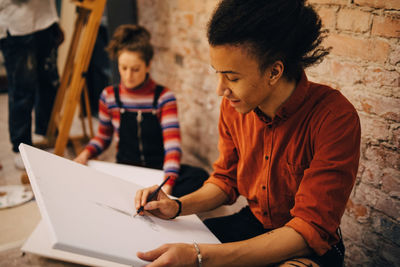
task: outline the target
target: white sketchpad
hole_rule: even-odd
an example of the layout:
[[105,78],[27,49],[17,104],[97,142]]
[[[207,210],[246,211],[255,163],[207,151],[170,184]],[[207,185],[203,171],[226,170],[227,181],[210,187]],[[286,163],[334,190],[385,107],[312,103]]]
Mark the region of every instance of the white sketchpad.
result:
[[[123,178],[113,176],[63,158],[21,143],[20,151],[35,195],[42,218],[42,223],[47,229],[51,248],[108,261],[135,266],[142,266],[147,263],[136,257],[136,252],[151,250],[165,243],[183,242],[190,243],[194,242],[203,243],[219,243],[218,239],[214,236],[196,216],[183,216],[171,221],[162,220],[152,216],[137,216],[133,218],[129,215],[135,213],[134,202],[135,192],[142,187]],[[145,177],[137,177],[137,179],[145,179]]]
[[40,221],[39,223],[22,247],[21,250],[28,253],[36,254],[41,256],[58,260],[66,261],[89,266],[108,267],[127,267],[131,265],[121,264],[104,260],[99,259],[77,254],[56,249],[52,249],[50,240],[50,236],[48,228],[44,222]]

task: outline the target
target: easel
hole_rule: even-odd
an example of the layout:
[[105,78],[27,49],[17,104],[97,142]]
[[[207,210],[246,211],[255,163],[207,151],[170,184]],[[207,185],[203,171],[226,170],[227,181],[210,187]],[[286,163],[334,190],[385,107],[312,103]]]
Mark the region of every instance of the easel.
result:
[[[93,133],[92,119],[89,102],[87,86],[86,87],[85,77],[90,61],[97,35],[106,0],[72,0],[76,6],[77,16],[71,43],[69,47],[67,58],[61,79],[60,84],[53,108],[46,135],[47,143],[47,147],[54,147],[54,154],[62,156],[69,140],[72,144],[76,153],[79,153],[81,147],[80,143],[89,141],[89,137],[86,132],[85,122],[82,114],[83,108],[81,104],[82,89],[83,91],[84,99],[91,138],[94,134]],[[75,137],[69,137],[69,135],[76,109],[78,103],[80,106],[80,117],[82,124],[83,132],[83,136]]]

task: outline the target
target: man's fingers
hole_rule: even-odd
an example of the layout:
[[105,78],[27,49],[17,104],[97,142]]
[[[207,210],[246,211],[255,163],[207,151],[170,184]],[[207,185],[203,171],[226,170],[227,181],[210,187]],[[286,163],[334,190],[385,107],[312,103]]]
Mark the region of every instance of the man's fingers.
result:
[[153,261],[160,257],[161,255],[167,251],[168,247],[165,245],[162,246],[157,248],[153,250],[145,252],[137,252],[137,256],[141,259],[147,261]]
[[162,202],[158,201],[150,201],[152,202],[148,202],[144,207],[144,210],[150,211],[151,210],[159,209],[162,205]]
[[158,186],[156,185],[152,186],[152,187],[141,190],[140,189],[136,195],[135,201],[139,201],[139,203],[136,202],[136,205],[137,209],[141,207],[139,206],[143,206],[147,203],[149,195],[154,191],[156,190]]

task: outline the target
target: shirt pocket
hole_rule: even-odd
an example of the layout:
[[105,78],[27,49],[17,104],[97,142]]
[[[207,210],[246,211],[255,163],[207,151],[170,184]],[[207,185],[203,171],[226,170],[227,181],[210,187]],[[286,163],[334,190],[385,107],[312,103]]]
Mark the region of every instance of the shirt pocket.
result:
[[293,197],[296,193],[304,175],[305,170],[307,169],[309,165],[305,163],[297,163],[286,161],[286,183],[288,187],[288,193]]

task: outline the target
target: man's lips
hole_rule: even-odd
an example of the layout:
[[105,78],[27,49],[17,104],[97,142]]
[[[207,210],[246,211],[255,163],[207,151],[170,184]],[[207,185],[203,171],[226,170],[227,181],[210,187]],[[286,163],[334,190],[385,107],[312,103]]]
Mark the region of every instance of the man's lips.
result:
[[241,101],[238,99],[228,99],[230,103],[230,105],[234,107],[240,103]]
[[239,99],[235,99],[228,96],[229,97],[224,97],[228,100],[230,101],[237,102],[241,100]]

